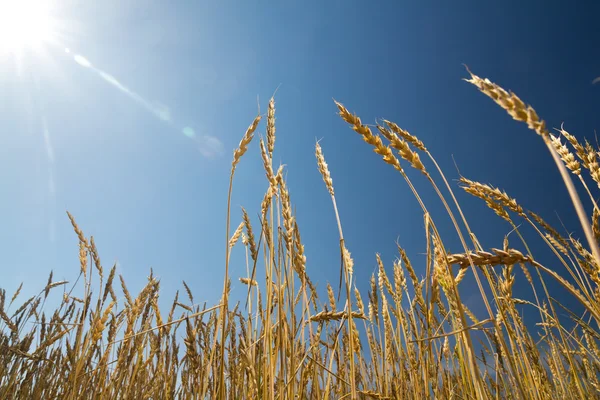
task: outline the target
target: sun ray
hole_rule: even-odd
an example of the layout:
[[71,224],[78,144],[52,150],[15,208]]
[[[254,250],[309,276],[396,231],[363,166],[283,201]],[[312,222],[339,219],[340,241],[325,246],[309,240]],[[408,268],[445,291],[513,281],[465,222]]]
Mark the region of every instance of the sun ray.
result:
[[170,126],[177,128],[183,135],[197,143],[201,154],[208,158],[220,155],[223,151],[223,144],[217,137],[207,134],[198,134],[192,127],[188,126],[180,127],[174,119],[171,114],[170,108],[162,103],[154,103],[148,100],[125,85],[114,76],[103,70],[97,67],[85,57],[79,54],[73,52],[69,49],[65,49],[66,53],[72,56],[73,61],[82,67],[88,69],[94,73],[107,83],[114,87],[151,113],[155,117],[162,122]]

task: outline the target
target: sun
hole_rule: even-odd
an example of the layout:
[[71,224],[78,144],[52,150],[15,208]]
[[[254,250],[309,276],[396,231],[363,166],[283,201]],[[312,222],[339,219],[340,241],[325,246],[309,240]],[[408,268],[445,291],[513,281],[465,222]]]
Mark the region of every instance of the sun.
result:
[[51,0],[0,0],[0,53],[18,53],[30,48],[34,49],[51,40],[54,32],[54,25],[52,15]]

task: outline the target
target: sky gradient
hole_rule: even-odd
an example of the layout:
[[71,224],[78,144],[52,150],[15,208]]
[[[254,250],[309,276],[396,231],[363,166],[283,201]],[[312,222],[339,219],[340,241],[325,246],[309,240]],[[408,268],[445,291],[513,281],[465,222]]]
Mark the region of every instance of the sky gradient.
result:
[[[425,244],[422,213],[401,176],[381,160],[336,114],[333,97],[370,124],[380,117],[392,120],[423,140],[455,187],[459,172],[467,178],[498,186],[560,229],[557,211],[570,233],[580,230],[562,180],[541,140],[462,79],[468,76],[464,66],[514,92],[534,107],[551,128],[564,123],[567,131],[595,142],[594,129],[600,128],[600,84],[591,84],[600,74],[600,33],[592,34],[600,12],[600,3],[547,1],[463,2],[316,2],[102,1],[56,0],[55,16],[61,24],[60,39],[37,52],[28,52],[18,61],[4,54],[0,64],[0,201],[1,287],[12,293],[23,280],[25,295],[41,291],[51,269],[56,279],[75,280],[79,270],[77,238],[64,211],[72,212],[86,235],[94,235],[105,269],[118,262],[118,269],[135,293],[144,285],[150,266],[161,280],[161,299],[167,304],[185,279],[199,302],[218,303],[224,270],[226,197],[232,152],[260,107],[262,113],[276,88],[277,128],[274,162],[286,164],[288,184],[305,246],[308,273],[321,290],[328,281],[337,289],[339,254],[337,227],[330,199],[316,166],[313,147],[319,138],[331,172],[347,244],[354,258],[357,283],[362,290],[376,266],[376,251],[388,267],[397,255],[396,240],[406,249],[417,270],[424,276]],[[241,219],[240,205],[246,207],[254,223],[267,184],[256,140],[239,165],[232,196],[232,231]],[[456,193],[475,232],[485,247],[499,247],[510,228],[482,203],[457,189]],[[463,251],[432,188],[416,172],[408,170],[443,234],[449,252]],[[235,250],[231,270],[234,292],[244,291],[236,278],[246,275],[240,248]],[[540,240],[524,227],[534,249],[541,248]]]

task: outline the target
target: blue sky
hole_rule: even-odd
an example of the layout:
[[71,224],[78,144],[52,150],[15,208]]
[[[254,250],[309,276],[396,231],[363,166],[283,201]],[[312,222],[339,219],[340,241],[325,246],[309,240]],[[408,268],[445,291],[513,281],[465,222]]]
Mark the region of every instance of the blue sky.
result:
[[[163,301],[168,302],[185,279],[200,302],[217,303],[222,287],[227,186],[232,152],[257,112],[257,95],[263,112],[276,87],[277,137],[274,162],[287,164],[287,178],[308,258],[307,271],[321,289],[328,280],[337,288],[339,257],[337,228],[329,196],[317,170],[314,154],[315,139],[320,139],[331,172],[347,244],[354,258],[357,283],[362,289],[376,265],[376,251],[389,267],[396,256],[397,239],[423,274],[425,243],[421,211],[401,177],[376,155],[336,114],[333,97],[370,124],[377,118],[391,119],[423,140],[450,179],[458,179],[454,159],[464,176],[500,187],[560,228],[555,209],[572,232],[579,228],[557,170],[540,139],[461,79],[468,76],[462,64],[515,92],[555,128],[563,121],[570,133],[591,138],[600,124],[600,86],[591,83],[600,73],[599,34],[592,34],[600,9],[595,2],[474,2],[316,2],[102,1],[56,0],[55,15],[61,26],[59,39],[41,50],[25,52],[17,69],[14,58],[3,54],[0,66],[0,174],[3,194],[0,198],[1,287],[11,293],[25,280],[25,294],[41,290],[52,268],[56,279],[74,280],[79,270],[77,239],[64,212],[69,209],[87,235],[94,235],[105,269],[117,263],[131,290],[140,289],[151,266],[161,279]],[[255,219],[267,184],[255,141],[238,168],[232,199],[232,230],[239,224],[242,204]],[[481,203],[456,189],[473,229],[486,247],[500,247],[509,228]],[[408,171],[445,234],[450,252],[462,250],[433,191],[416,172]],[[231,269],[232,279],[245,275],[245,268],[238,248]],[[540,241],[527,229],[533,248],[540,248]],[[234,281],[233,292],[244,290]]]

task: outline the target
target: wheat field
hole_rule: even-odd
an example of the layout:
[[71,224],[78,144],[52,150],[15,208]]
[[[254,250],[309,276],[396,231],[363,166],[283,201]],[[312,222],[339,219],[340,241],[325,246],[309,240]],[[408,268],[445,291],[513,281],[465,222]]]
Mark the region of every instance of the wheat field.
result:
[[[593,193],[600,184],[599,149],[562,129],[550,130],[533,109],[513,93],[468,71],[468,82],[540,137],[560,172],[572,201],[585,237],[581,240],[565,235],[500,189],[461,176],[458,187],[448,181],[424,142],[394,122],[383,119],[369,126],[340,102],[333,104],[342,120],[363,139],[372,150],[397,171],[419,203],[425,227],[426,263],[413,264],[400,244],[394,265],[384,265],[379,255],[373,255],[379,269],[371,276],[368,292],[360,293],[353,280],[354,262],[346,245],[336,202],[334,179],[328,168],[325,149],[315,143],[316,164],[331,199],[339,231],[340,279],[319,295],[310,273],[283,168],[272,164],[276,135],[274,97],[269,100],[266,116],[258,115],[249,125],[232,157],[226,221],[227,238],[223,272],[223,292],[218,305],[195,305],[193,290],[185,282],[167,311],[158,306],[159,280],[151,273],[139,294],[130,293],[123,278],[116,276],[116,268],[104,269],[96,244],[68,213],[79,242],[80,274],[76,284],[52,280],[35,296],[24,300],[18,290],[13,294],[0,290],[0,399],[509,399],[579,399],[600,397],[600,350],[598,346],[600,313],[600,212]],[[244,208],[239,225],[231,222],[231,193],[237,168],[243,168],[243,156],[258,140],[268,187],[261,204],[252,210],[261,216],[254,224]],[[479,198],[516,232],[494,248],[482,248],[454,194],[457,188]],[[458,235],[464,251],[449,254],[441,232],[406,172],[409,167],[421,172],[414,177],[430,182],[455,229],[447,234]],[[531,227],[553,253],[553,268],[538,262],[519,230],[523,224]],[[244,247],[247,276],[230,276],[230,254],[235,245]],[[559,286],[584,310],[565,319],[562,302],[547,288]],[[466,293],[477,296],[486,311],[485,319],[476,317],[462,300]],[[527,301],[512,294],[515,280],[522,280],[531,290],[536,301]],[[231,279],[242,282],[244,302],[234,302],[230,299]],[[524,323],[519,306],[533,310],[537,321]],[[49,296],[63,297],[54,311],[43,307]],[[585,210],[579,196],[590,197],[593,210]],[[254,136],[266,118],[265,139]],[[468,276],[476,284],[466,287],[463,279]]]

